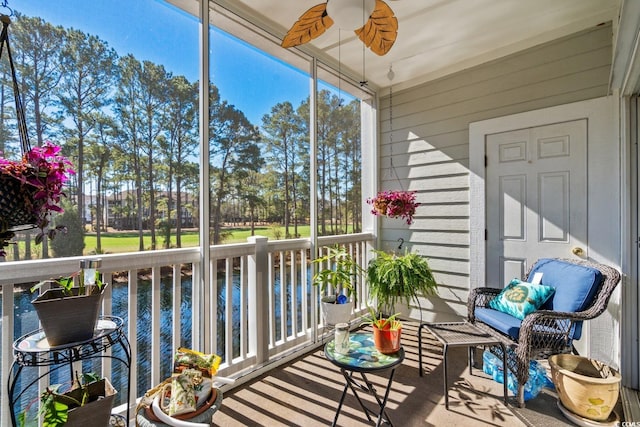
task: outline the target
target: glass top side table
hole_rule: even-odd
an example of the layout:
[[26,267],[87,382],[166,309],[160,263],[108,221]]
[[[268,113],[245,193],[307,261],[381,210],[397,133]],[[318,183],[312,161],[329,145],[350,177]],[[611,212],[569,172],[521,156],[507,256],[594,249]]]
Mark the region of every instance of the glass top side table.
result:
[[[383,423],[392,424],[385,409],[391,388],[396,367],[401,364],[405,356],[403,347],[398,352],[391,354],[382,354],[375,347],[372,333],[362,332],[350,333],[349,342],[349,349],[347,354],[340,354],[335,351],[335,343],[333,339],[325,345],[324,350],[326,358],[339,368],[345,379],[345,384],[332,426],[337,425],[337,421],[348,390],[351,390],[365,413],[369,421],[374,422],[370,414],[377,415],[376,427]],[[378,395],[372,383],[367,378],[365,374],[391,370],[383,398]],[[378,412],[366,407],[357,393],[357,389],[368,393],[374,397],[379,407]],[[353,377],[355,373],[360,373],[363,383]]]
[[[488,346],[495,345],[500,347],[502,351],[503,361],[503,366],[507,367],[507,352],[504,343],[499,339],[481,330],[471,323],[467,322],[443,322],[439,323],[424,323],[420,324],[418,332],[419,338],[419,368],[420,376],[423,376],[422,361],[422,329],[425,328],[443,345],[443,365],[445,408],[449,410],[448,381],[447,357],[448,347],[468,347],[468,354],[469,372],[472,373],[473,363],[473,354],[475,346]],[[506,376],[503,385],[503,395],[505,405],[508,405],[508,396]]]

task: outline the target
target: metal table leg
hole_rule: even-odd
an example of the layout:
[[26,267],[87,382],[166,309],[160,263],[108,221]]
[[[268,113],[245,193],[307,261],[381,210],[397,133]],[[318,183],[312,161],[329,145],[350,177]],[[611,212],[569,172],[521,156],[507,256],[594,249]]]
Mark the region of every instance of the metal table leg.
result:
[[[393,380],[395,369],[392,369],[385,392],[383,400],[381,402],[374,389],[372,394],[373,394],[377,401],[380,407],[380,411],[376,425],[376,426],[380,426],[383,421],[392,426],[393,425],[386,411],[386,406],[391,387]],[[383,415],[386,417],[383,420]]]
[[418,328],[418,334],[419,342],[418,346],[419,364],[419,374],[422,378],[423,374],[422,363],[422,329],[427,325],[423,323]]
[[[353,371],[347,372],[344,368],[340,368],[346,382],[334,419],[332,426],[336,426],[338,418],[349,387],[366,415],[369,422],[374,422],[370,414],[377,415],[376,426],[380,426],[383,422],[393,427],[393,425],[386,411],[386,407],[395,371],[395,368],[391,370],[388,382],[385,390],[384,397],[381,399],[372,383],[367,378],[363,371],[361,374],[364,384],[359,383],[353,376]],[[379,412],[374,411],[366,406],[357,392],[357,388],[370,394],[374,397],[379,407]]]
[[506,346],[502,343],[498,344],[501,346],[503,359],[503,394],[505,406],[508,406],[508,390],[507,386],[508,380],[508,376],[507,353]]
[[449,407],[448,392],[448,378],[447,359],[448,345],[444,343],[443,348],[443,361],[444,383],[444,391],[445,403],[445,407],[448,411]]
[[349,380],[346,373],[343,368],[341,371],[345,377],[346,381],[340,401],[337,409],[336,412],[332,426],[335,427],[337,424],[337,422],[341,409],[349,387]]

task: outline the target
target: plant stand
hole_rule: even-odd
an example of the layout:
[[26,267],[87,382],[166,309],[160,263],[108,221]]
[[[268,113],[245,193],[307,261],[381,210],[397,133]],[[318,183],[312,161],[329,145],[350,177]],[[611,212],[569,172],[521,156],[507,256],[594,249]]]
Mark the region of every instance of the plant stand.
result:
[[[16,406],[31,387],[38,385],[39,380],[53,372],[65,368],[69,369],[69,378],[73,379],[73,362],[101,358],[106,358],[120,361],[127,370],[127,421],[130,416],[131,353],[130,345],[123,329],[124,322],[121,318],[113,316],[101,316],[92,338],[86,341],[78,343],[71,343],[55,347],[49,346],[42,329],[31,332],[16,340],[13,345],[14,355],[14,360],[9,372],[8,391],[10,413],[12,425],[16,427]],[[38,368],[40,367],[48,367],[50,368],[19,390],[15,388],[20,382],[20,378],[25,368]],[[106,350],[118,345],[123,350],[124,356],[120,357]]]

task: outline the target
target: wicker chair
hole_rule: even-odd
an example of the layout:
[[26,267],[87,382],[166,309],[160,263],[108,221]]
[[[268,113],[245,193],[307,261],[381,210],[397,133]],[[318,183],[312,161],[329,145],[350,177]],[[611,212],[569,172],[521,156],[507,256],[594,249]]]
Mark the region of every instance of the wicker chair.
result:
[[[520,407],[524,407],[524,386],[529,377],[529,367],[531,359],[544,359],[553,354],[572,352],[572,340],[580,337],[582,322],[599,316],[606,308],[610,298],[620,279],[620,273],[612,267],[587,261],[556,259],[547,259],[536,262],[529,270],[525,278],[528,279],[536,270],[544,271],[545,266],[542,261],[571,268],[578,266],[589,267],[600,272],[595,272],[593,290],[579,311],[558,311],[553,309],[553,302],[544,305],[538,310],[526,316],[521,322],[516,320],[517,327],[507,330],[496,327],[478,319],[477,315],[493,312],[488,303],[503,290],[501,289],[481,287],[471,290],[468,302],[468,320],[483,330],[501,339],[508,351],[508,367],[518,380],[517,400]],[[568,275],[556,274],[557,282],[564,281]],[[553,283],[545,283],[545,273],[541,283],[555,287]],[[499,355],[499,347],[490,350]],[[493,313],[503,317],[503,313]],[[549,280],[553,281],[552,273]]]

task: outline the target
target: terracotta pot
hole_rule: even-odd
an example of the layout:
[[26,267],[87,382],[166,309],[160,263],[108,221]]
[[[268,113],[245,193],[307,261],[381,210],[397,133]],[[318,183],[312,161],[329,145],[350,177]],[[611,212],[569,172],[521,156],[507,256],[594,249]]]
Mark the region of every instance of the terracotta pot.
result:
[[552,378],[562,404],[568,410],[582,417],[597,421],[603,421],[607,420],[618,400],[621,377],[619,373],[601,362],[583,357],[569,354],[560,354],[549,357],[549,363],[551,368]]
[[78,294],[78,288],[72,288],[72,296],[65,296],[61,288],[49,289],[32,301],[48,342],[50,346],[58,346],[87,340],[93,337],[101,306],[105,285],[100,293],[86,296]]
[[383,330],[374,326],[373,329],[374,343],[376,348],[380,353],[389,354],[399,351],[401,346],[401,333],[402,329],[400,328],[392,330],[388,324]]

